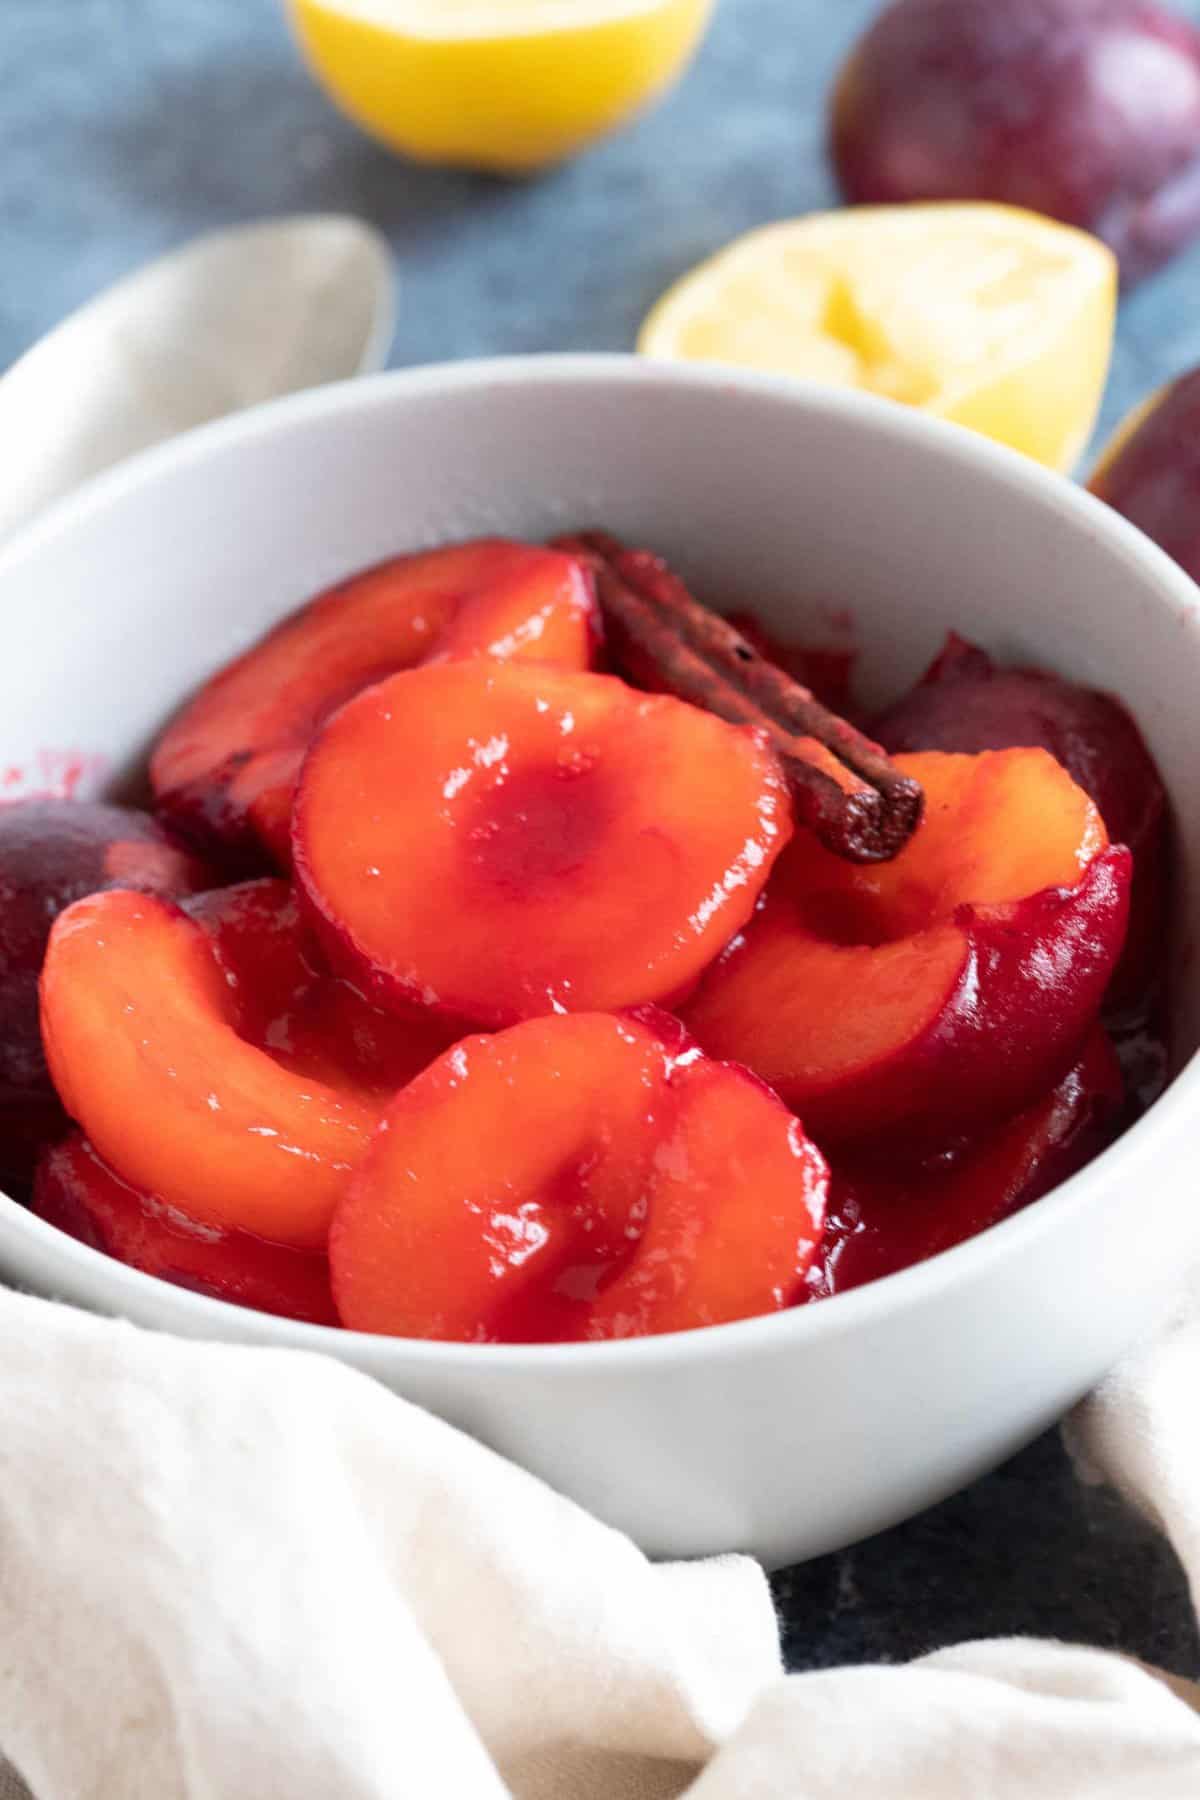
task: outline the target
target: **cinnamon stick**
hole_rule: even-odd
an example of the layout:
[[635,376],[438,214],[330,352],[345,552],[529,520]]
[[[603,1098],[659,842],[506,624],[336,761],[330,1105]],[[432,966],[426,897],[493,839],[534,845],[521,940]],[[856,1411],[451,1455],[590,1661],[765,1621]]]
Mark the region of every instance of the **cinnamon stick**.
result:
[[845,859],[863,863],[890,860],[905,846],[919,819],[924,798],[918,784],[895,768],[879,745],[821,705],[808,689],[763,657],[730,623],[699,603],[661,559],[646,551],[628,549],[603,532],[581,532],[559,540],[556,546],[584,558],[593,571],[610,644],[623,668],[637,684],[671,693],[737,724],[765,730],[785,769],[797,821],[811,828],[825,846]]

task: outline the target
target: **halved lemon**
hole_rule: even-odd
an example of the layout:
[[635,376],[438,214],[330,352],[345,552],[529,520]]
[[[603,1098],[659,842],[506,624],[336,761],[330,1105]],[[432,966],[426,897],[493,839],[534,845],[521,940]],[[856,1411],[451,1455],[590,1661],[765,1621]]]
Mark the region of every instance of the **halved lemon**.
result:
[[299,42],[315,75],[338,105],[373,137],[417,160],[475,167],[501,173],[526,173],[559,161],[618,126],[667,87],[681,70],[703,34],[715,0],[290,0]]
[[1117,293],[1116,262],[1104,244],[1085,233],[1019,209],[984,203],[945,203],[853,208],[786,221],[749,233],[680,280],[657,304],[642,326],[638,348],[651,356],[714,360],[871,390],[981,431],[1059,470],[1073,466],[1094,424],[1110,361]]

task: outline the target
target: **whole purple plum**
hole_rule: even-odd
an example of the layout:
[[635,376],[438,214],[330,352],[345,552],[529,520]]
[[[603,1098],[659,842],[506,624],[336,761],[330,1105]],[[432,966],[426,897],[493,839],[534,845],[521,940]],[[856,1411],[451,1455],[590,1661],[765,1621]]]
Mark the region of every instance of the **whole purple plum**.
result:
[[1029,208],[1092,232],[1116,252],[1126,286],[1151,271],[1200,231],[1200,29],[1145,0],[894,0],[861,37],[840,74],[832,104],[830,151],[845,197],[860,204],[973,198]]
[[1130,520],[1172,556],[1194,580],[1200,581],[1200,368],[1176,379],[1122,425],[1088,482],[1092,492]]

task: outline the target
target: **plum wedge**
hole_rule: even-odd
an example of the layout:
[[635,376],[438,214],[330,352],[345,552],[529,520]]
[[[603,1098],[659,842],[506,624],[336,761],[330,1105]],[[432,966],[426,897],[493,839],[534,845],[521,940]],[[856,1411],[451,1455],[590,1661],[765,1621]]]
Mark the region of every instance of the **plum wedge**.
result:
[[43,1144],[67,1127],[45,1063],[38,1018],[38,980],[52,923],[61,911],[84,895],[117,885],[172,896],[188,894],[212,884],[213,872],[177,846],[148,814],[107,804],[59,799],[32,799],[0,805],[0,1184],[25,1185]]
[[684,1016],[707,1053],[744,1063],[770,1083],[823,1143],[890,1134],[939,1138],[997,1120],[1036,1099],[1068,1069],[1096,1015],[1124,939],[1131,860],[1125,847],[1110,849],[1098,810],[1053,758],[1039,748],[963,756],[927,752],[896,759],[926,790],[926,812],[912,840],[894,861],[870,869],[841,862],[808,837],[797,837],[780,864],[762,911],[709,975]]
[[357,696],[327,724],[306,760],[294,812],[293,863],[330,961],[381,1005],[422,1005],[477,1025],[495,1029],[545,1012],[598,1010],[672,999],[686,989],[747,919],[791,828],[780,764],[761,736],[671,697],[636,693],[613,677],[478,660],[401,673]]
[[[42,982],[42,1026],[49,1066],[62,1101],[106,1163],[127,1182],[195,1221],[312,1251],[323,1247],[331,1213],[397,1079],[407,1079],[433,1050],[424,1024],[414,1044],[393,1045],[379,1067],[369,1044],[354,1039],[356,1025],[378,1030],[374,1011],[348,989],[319,987],[303,956],[307,945],[283,884],[267,884],[272,893],[231,891],[204,901],[207,927],[167,902],[120,890],[80,900],[60,917],[51,935]],[[398,1036],[407,1032],[401,1021],[383,1021]]]
[[254,867],[287,867],[292,792],[305,749],[321,723],[348,698],[381,678],[429,659],[483,655],[541,661],[569,668],[588,668],[598,639],[598,616],[590,578],[575,558],[504,539],[488,539],[393,559],[364,571],[312,601],[210,680],[163,733],[151,758],[151,777],[160,810],[182,833]]
[[130,1187],[102,1162],[86,1138],[76,1132],[47,1151],[37,1170],[32,1203],[34,1214],[78,1240],[148,1274],[228,1302],[316,1324],[337,1325],[326,1257],[322,1254],[291,1249],[243,1233],[199,1225],[154,1197]]
[[357,1330],[454,1340],[533,1341],[611,1337],[684,1329],[776,1310],[799,1299],[822,1225],[827,1177],[824,1161],[780,1102],[745,1072],[706,1061],[671,1018],[645,1009],[626,1015],[583,1014],[535,1019],[491,1037],[467,1037],[406,1088],[387,1111],[369,1153],[336,1213],[329,1241],[335,1296],[344,1323]]

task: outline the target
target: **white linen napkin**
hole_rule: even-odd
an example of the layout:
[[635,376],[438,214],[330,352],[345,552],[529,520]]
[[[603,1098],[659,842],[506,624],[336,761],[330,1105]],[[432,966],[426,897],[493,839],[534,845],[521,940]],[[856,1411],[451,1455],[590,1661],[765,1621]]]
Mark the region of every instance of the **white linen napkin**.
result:
[[[625,1539],[484,1447],[333,1360],[298,1351],[193,1344],[13,1293],[0,1298],[0,1745],[38,1800],[494,1800],[778,1800],[1196,1800],[1200,1788],[1200,1690],[1106,1652],[1022,1639],[963,1645],[908,1665],[783,1676],[769,1591],[760,1569],[743,1557],[655,1568]],[[1200,1323],[1194,1316],[1126,1363],[1072,1421],[1079,1452],[1170,1530],[1194,1583],[1200,1561]]]

